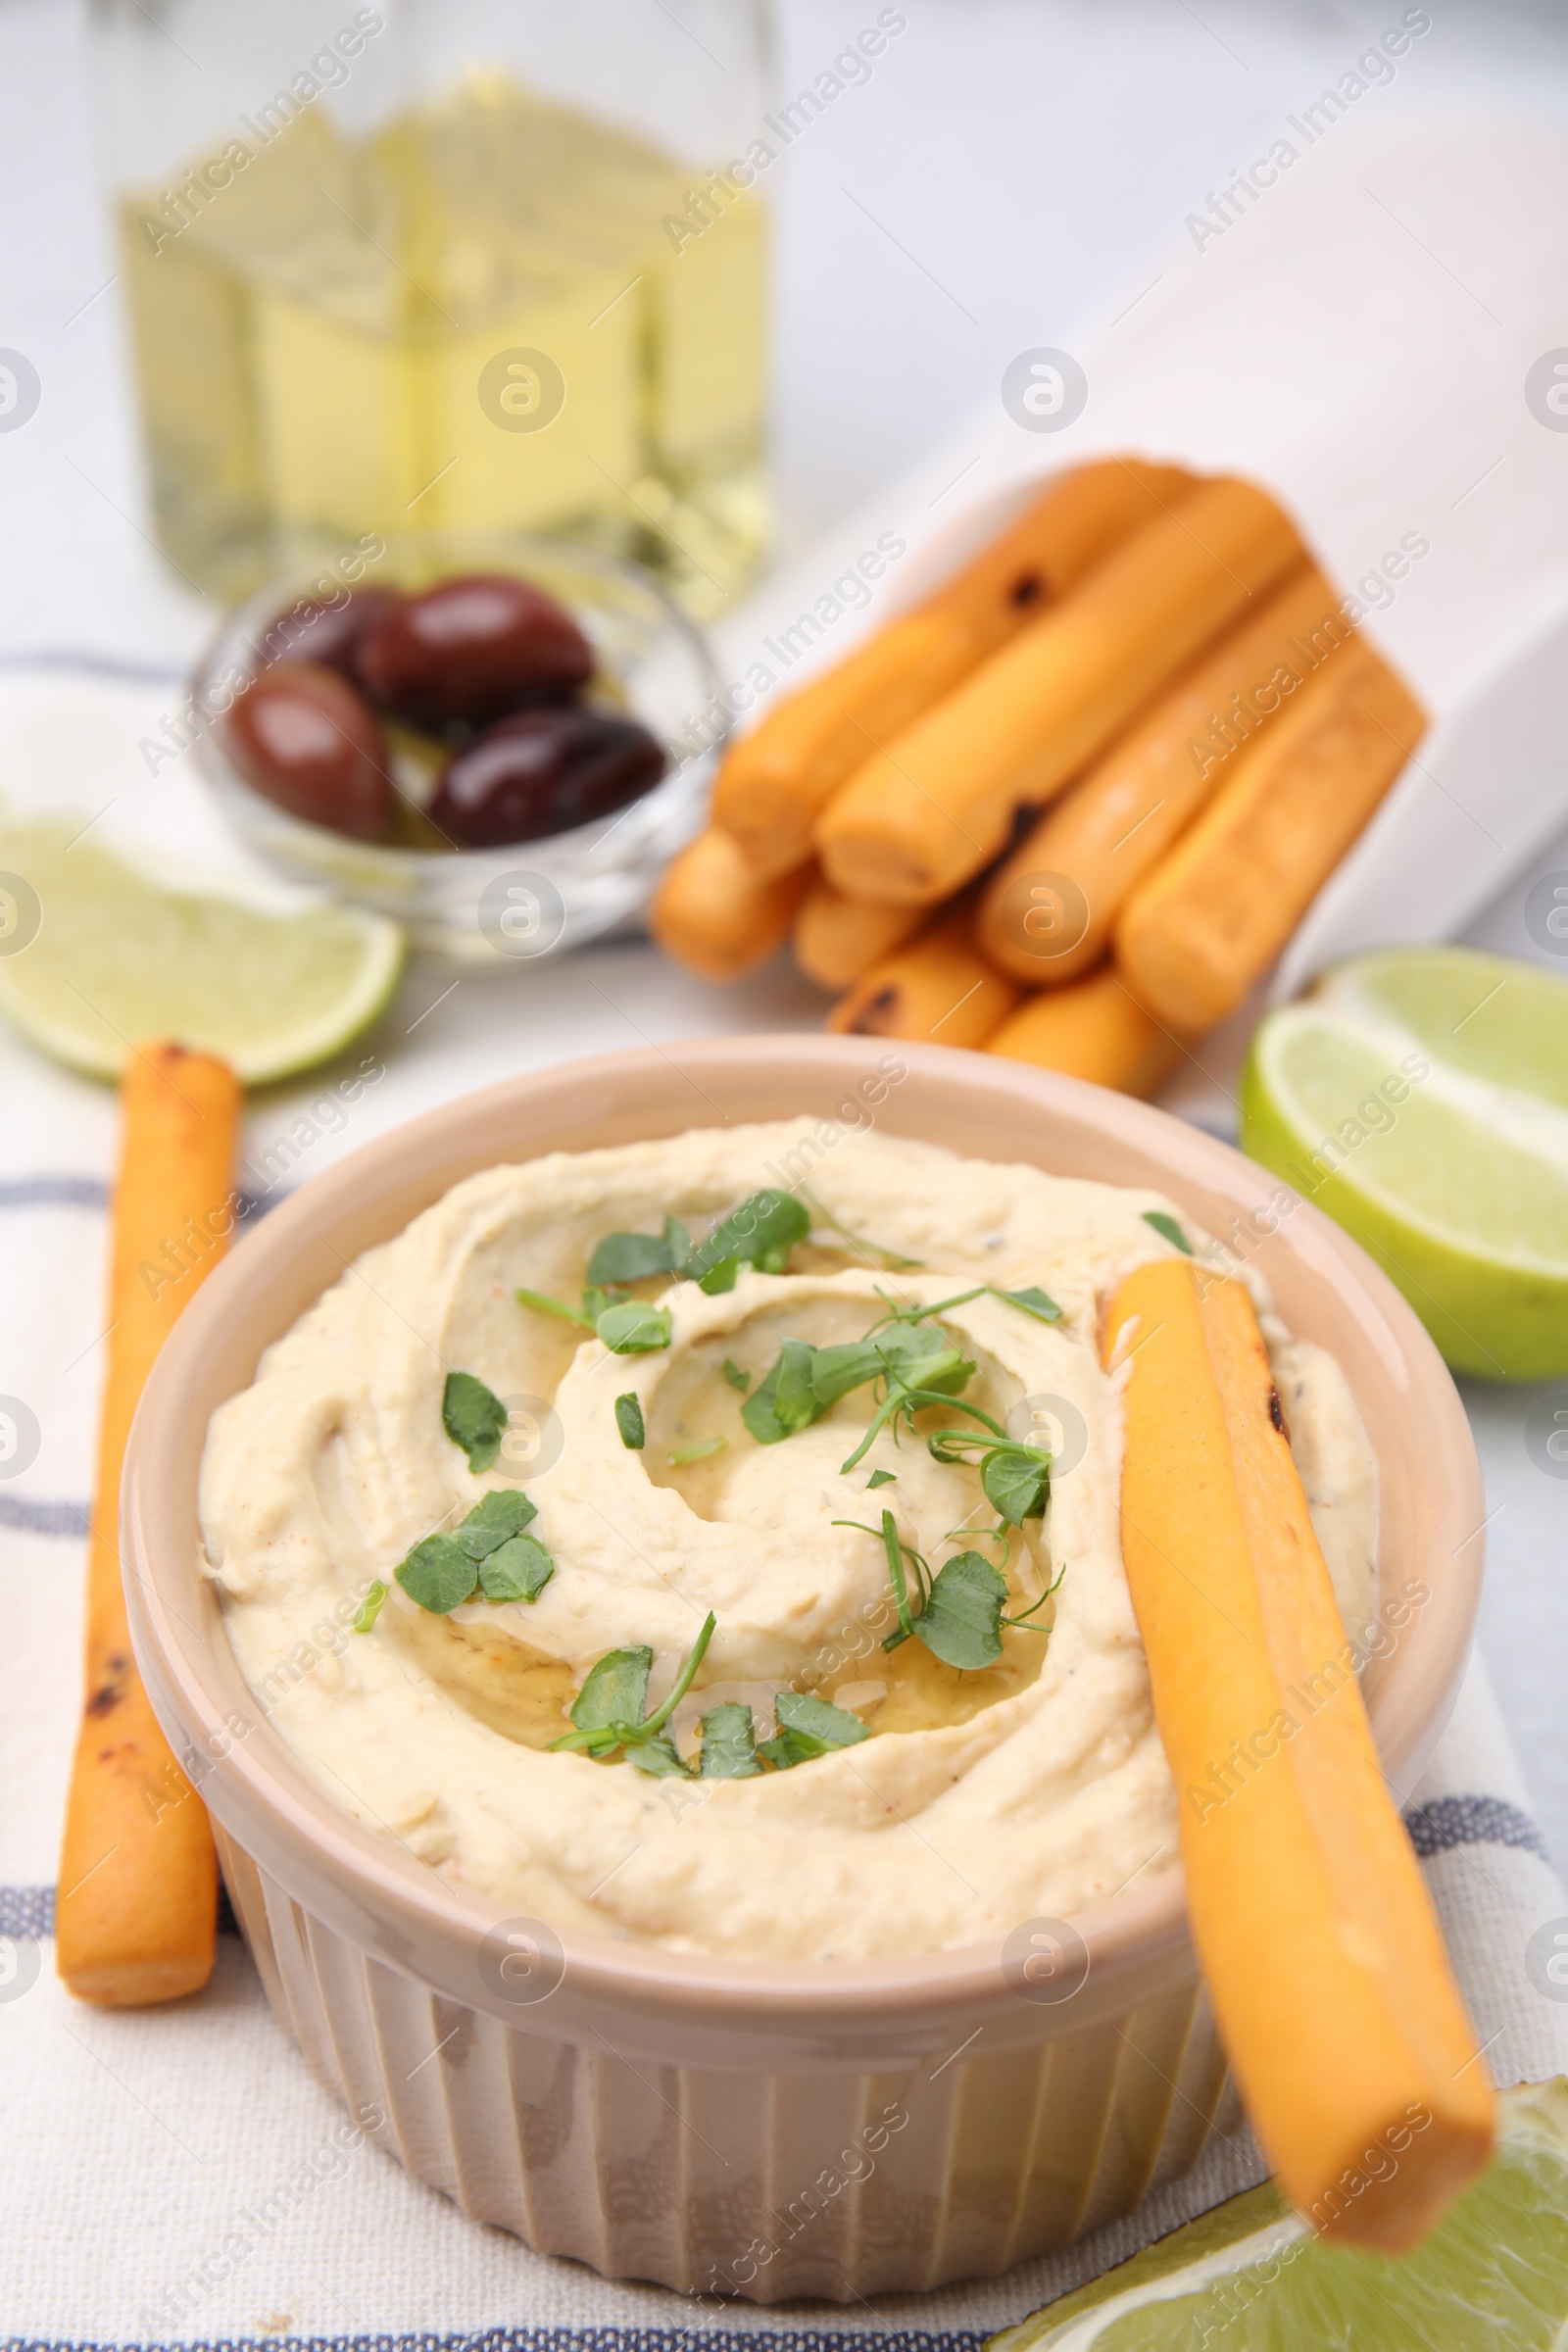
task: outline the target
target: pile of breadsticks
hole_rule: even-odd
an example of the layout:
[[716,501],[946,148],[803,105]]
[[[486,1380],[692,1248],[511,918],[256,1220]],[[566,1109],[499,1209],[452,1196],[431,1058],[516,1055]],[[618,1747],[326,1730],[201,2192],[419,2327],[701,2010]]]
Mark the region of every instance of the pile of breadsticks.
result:
[[1113,459],[1054,477],[1000,538],[927,602],[898,616],[839,664],[778,703],[722,762],[708,829],[667,869],[650,914],[655,936],[674,957],[710,980],[730,980],[761,964],[789,935],[800,969],[836,997],[829,1028],[981,1048],[1139,1093],[1157,1087],[1193,1040],[1243,1004],[1403,765],[1425,726],[1421,708],[1355,629],[1283,511],[1251,484]]

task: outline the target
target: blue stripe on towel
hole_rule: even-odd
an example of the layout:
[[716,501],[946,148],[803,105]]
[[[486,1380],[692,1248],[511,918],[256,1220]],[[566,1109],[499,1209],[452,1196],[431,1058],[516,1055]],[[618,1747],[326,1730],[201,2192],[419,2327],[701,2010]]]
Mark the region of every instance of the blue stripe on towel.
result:
[[858,2333],[819,2328],[780,2328],[776,2332],[709,2325],[697,2315],[711,2307],[714,2299],[695,2297],[693,2325],[682,2328],[595,2327],[539,2328],[495,2327],[462,2333],[391,2332],[329,2336],[270,2335],[264,2338],[235,2334],[212,2339],[182,2336],[167,2348],[150,2339],[12,2338],[6,2352],[125,2352],[133,2339],[142,2352],[979,2352],[988,2330],[933,2331],[903,2329]]
[[25,1935],[41,1939],[53,1936],[56,1890],[53,1886],[0,1886],[0,1936],[17,1937]]
[[1405,1823],[1418,1856],[1424,1860],[1463,1845],[1493,1843],[1547,1857],[1541,1832],[1531,1818],[1510,1803],[1490,1795],[1443,1795],[1405,1813]]
[[[53,1936],[55,1924],[56,1887],[52,1886],[0,1886],[0,1937],[29,1935],[39,1938]],[[224,1883],[220,1879],[218,1904],[218,1933],[238,1936],[241,1932]]]
[[86,1501],[36,1499],[0,1493],[0,1528],[9,1528],[26,1533],[69,1539],[79,1539],[85,1536],[89,1528],[90,1506]]
[[107,1208],[110,1188],[104,1180],[92,1176],[72,1174],[41,1174],[0,1179],[0,1210],[40,1206],[76,1206],[100,1210]]

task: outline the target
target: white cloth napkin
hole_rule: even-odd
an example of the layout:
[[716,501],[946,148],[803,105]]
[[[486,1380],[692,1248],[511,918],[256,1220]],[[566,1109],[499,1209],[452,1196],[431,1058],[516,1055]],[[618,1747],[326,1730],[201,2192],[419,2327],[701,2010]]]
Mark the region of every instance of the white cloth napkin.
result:
[[[84,1528],[101,1379],[107,1192],[116,1142],[113,1096],[45,1062],[0,1027],[0,1412],[19,1399],[37,1423],[37,1452],[0,1484],[0,1595],[6,1697],[0,1720],[0,2211],[6,2216],[0,2332],[24,2344],[87,2346],[308,2339],[315,2345],[470,2337],[565,2352],[665,2352],[711,2333],[727,2352],[749,2343],[820,2349],[846,2338],[958,2352],[1263,2174],[1249,2134],[1232,2117],[1195,2173],[1083,2243],[991,2282],[849,2306],[796,2306],[776,2315],[605,2281],[473,2223],[368,2145],[346,2151],[332,2138],[342,2118],[270,2014],[238,1937],[224,1936],[213,1984],[193,1999],[144,2014],[93,2012],[71,2001],[55,1982],[49,1934],[63,1800],[77,1717]],[[816,1006],[781,985],[710,998],[676,978],[646,946],[627,944],[493,985],[421,974],[365,1047],[385,1066],[344,1130],[320,1114],[333,1072],[252,1099],[243,1153],[253,1164],[317,1102],[319,1131],[294,1174],[385,1127],[505,1071],[659,1036],[678,1063],[679,1037],[719,1014],[737,1028],[815,1020]],[[1568,1900],[1546,1862],[1484,1672],[1474,1667],[1432,1769],[1418,1788],[1401,1793],[1491,2067],[1502,2082],[1567,2072],[1568,1962]],[[168,701],[158,685],[43,676],[0,678],[0,794],[77,808],[102,838],[150,842],[196,862],[242,867],[189,775],[165,769],[155,794],[134,747]]]

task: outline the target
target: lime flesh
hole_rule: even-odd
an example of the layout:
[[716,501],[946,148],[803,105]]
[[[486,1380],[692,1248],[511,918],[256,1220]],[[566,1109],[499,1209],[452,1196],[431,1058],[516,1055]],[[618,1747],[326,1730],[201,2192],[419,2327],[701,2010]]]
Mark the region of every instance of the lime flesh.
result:
[[1267,2185],[1230,2201],[990,2341],[985,2352],[1552,2352],[1568,2343],[1568,2082],[1502,2094],[1503,2134],[1494,2163],[1418,2250],[1396,2260],[1327,2244]]
[[367,1027],[387,1004],[401,974],[405,947],[398,927],[377,915],[325,904],[279,915],[234,895],[168,887],[110,853],[49,824],[0,820],[0,1010],[23,1035],[54,1056],[95,1077],[117,1078],[133,1042],[162,1037],[224,1057],[247,1085],[280,1078],[329,1057]]
[[1568,983],[1530,965],[1457,947],[1386,950],[1336,965],[1305,1000],[1268,1015],[1255,1033],[1241,1081],[1241,1148],[1336,1219],[1367,1249],[1409,1300],[1452,1368],[1492,1379],[1536,1380],[1568,1374]]

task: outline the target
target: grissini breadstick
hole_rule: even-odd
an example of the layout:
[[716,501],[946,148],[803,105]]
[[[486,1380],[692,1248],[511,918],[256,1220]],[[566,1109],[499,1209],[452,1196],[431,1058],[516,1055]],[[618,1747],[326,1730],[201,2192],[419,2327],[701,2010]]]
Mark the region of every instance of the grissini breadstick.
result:
[[1488,2160],[1494,2128],[1492,2095],[1411,1845],[1385,1788],[1348,1642],[1290,1448],[1268,1361],[1246,1288],[1171,1256],[1144,1264],[1121,1282],[1102,1335],[1107,1365],[1125,1362],[1122,1548],[1162,1740],[1180,1793],[1181,1847],[1191,1924],[1220,2030],[1261,2143],[1292,2198],[1324,2233],[1395,2254],[1412,2246]]
[[977,923],[977,939],[998,966],[1036,986],[1057,986],[1093,968],[1105,954],[1121,905],[1231,774],[1237,754],[1290,709],[1293,694],[1352,633],[1334,589],[1314,566],[1291,576],[1260,611],[1228,634],[1050,809],[998,870],[987,889]]
[[711,826],[677,856],[665,872],[649,909],[649,925],[654,938],[672,957],[705,979],[721,982],[739,977],[763,964],[784,941],[814,873],[809,863],[767,882],[759,879],[730,836]]
[[907,946],[873,965],[828,1014],[826,1027],[838,1033],[880,1035],[965,1047],[981,1044],[1015,1005],[1019,993],[1015,983],[993,970],[972,946],[972,906],[965,903],[951,910]]
[[1216,480],[1191,490],[1104,558],[1069,595],[994,655],[924,716],[879,745],[828,805],[816,826],[816,843],[828,879],[851,894],[923,904],[948,896],[1004,850],[1018,809],[1048,801],[1195,653],[1303,557],[1290,520],[1264,493],[1242,481]]
[[903,729],[1087,570],[1117,542],[1178,498],[1192,478],[1177,468],[1129,460],[1098,462],[1053,479],[1010,527],[935,596],[877,632],[840,663],[773,706],[757,728],[727,755],[716,782],[711,815],[740,843],[760,876],[791,870],[809,855],[812,824],[829,797],[879,742]]
[[1153,1093],[1181,1058],[1182,1043],[1140,1005],[1109,964],[1068,986],[1029,996],[983,1043],[986,1052],[1030,1062],[1140,1097]]
[[172,1999],[201,1987],[212,1971],[216,1926],[218,1865],[206,1811],[177,1765],[152,1711],[130,1651],[118,1543],[119,1493],[125,1439],[146,1376],[174,1320],[220,1253],[233,1219],[230,1187],[241,1089],[225,1062],[165,1043],[131,1050],[123,1074],[122,1155],[114,1205],[108,1363],[88,1553],[86,1700],[69,1791],[56,1910],[57,1967],[69,1989],[83,2001],[128,2007]]
[[835,993],[847,990],[869,968],[899,948],[925,920],[923,910],[884,903],[850,899],[818,879],[806,895],[796,920],[793,938],[794,956],[801,971],[817,985]]
[[1419,740],[1426,722],[1420,707],[1386,663],[1359,639],[1299,689],[1278,719],[1235,759],[1232,772],[1204,812],[1124,906],[1115,928],[1116,956],[1140,1000],[1173,1027],[1202,1030],[1233,1011],[1284,946],[1310,902],[1365,824]]

